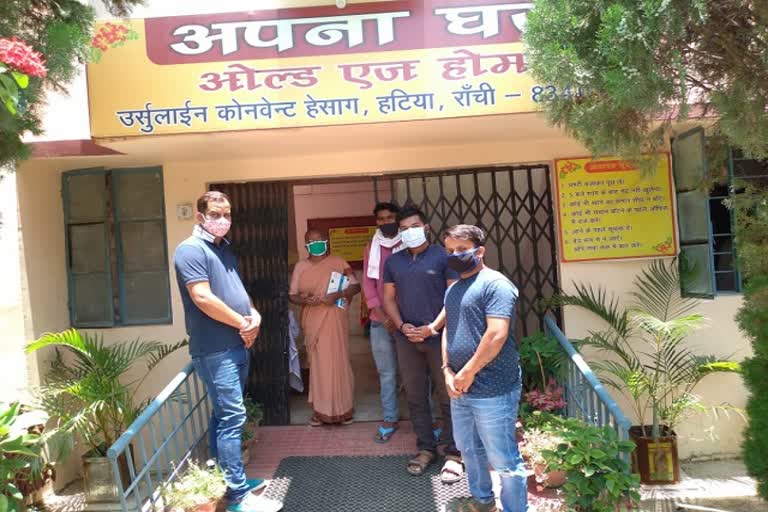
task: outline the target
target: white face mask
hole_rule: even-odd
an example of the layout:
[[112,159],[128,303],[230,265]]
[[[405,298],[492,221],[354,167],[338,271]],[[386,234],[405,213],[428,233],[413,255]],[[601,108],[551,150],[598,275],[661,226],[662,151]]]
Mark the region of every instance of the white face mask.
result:
[[421,226],[417,227],[414,227],[401,231],[401,237],[404,244],[409,248],[414,249],[419,247],[427,241],[425,227]]

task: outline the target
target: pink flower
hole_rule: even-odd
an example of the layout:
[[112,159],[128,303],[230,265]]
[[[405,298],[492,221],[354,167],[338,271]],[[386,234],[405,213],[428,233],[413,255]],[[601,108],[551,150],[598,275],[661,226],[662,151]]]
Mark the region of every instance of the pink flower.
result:
[[0,38],[0,62],[15,70],[28,75],[41,78],[47,76],[47,69],[41,54],[35,51],[23,41],[14,37],[10,39],[4,38]]

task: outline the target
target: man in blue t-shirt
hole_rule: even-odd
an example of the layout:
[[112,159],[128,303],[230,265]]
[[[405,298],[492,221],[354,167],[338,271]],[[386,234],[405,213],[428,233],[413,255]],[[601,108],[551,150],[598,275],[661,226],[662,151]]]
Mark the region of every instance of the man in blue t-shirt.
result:
[[174,266],[184,309],[190,352],[195,370],[203,382],[213,405],[213,411],[209,426],[209,446],[213,460],[217,460],[224,474],[227,485],[228,512],[277,512],[283,508],[280,503],[253,495],[251,491],[263,488],[266,482],[258,479],[247,480],[242,462],[241,437],[246,418],[243,396],[249,365],[249,350],[258,335],[262,318],[252,304],[239,275],[236,257],[225,238],[231,227],[231,208],[229,198],[221,192],[211,191],[200,197],[197,202],[196,224],[192,235],[178,246],[174,255]]
[[445,232],[444,242],[448,256],[447,265],[461,276],[446,292],[444,310],[446,325],[443,335],[443,370],[451,406],[456,443],[463,456],[472,497],[454,500],[445,507],[448,512],[469,511],[496,512],[489,464],[500,474],[502,484],[501,501],[504,512],[524,512],[527,508],[526,468],[519,452],[516,437],[516,423],[521,392],[521,373],[518,353],[514,336],[514,316],[518,290],[503,274],[488,268],[483,263],[485,235],[479,227],[467,225],[456,225]]

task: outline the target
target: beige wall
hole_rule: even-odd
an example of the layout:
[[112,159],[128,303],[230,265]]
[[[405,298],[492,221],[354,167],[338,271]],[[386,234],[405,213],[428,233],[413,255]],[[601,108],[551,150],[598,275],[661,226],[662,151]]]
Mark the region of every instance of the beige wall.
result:
[[5,384],[0,387],[0,402],[8,402],[28,399],[27,384],[36,381],[36,358],[25,356],[24,349],[27,340],[26,323],[27,318],[23,298],[26,285],[23,266],[21,238],[16,191],[16,173],[0,170],[0,266],[3,270],[2,275],[3,292],[0,296],[0,349],[0,372]]
[[[293,154],[289,152],[270,158],[205,161],[121,156],[90,158],[31,161],[21,165],[18,177],[18,191],[25,250],[24,257],[29,285],[27,300],[32,315],[31,335],[67,327],[66,281],[60,188],[60,173],[65,170],[103,165],[112,167],[159,164],[164,166],[168,241],[171,254],[176,245],[188,235],[193,222],[175,219],[175,205],[192,201],[205,190],[208,182],[255,180],[302,179],[312,176],[339,177],[402,171],[532,162],[551,162],[554,158],[586,154],[585,149],[571,139],[560,137],[499,142],[404,147],[397,150],[345,151],[343,146],[333,151],[311,154]],[[749,347],[734,327],[733,316],[740,298],[732,296],[705,303],[703,309],[710,319],[710,327],[692,340],[706,352],[745,355]],[[633,275],[643,266],[643,262],[602,263],[574,263],[561,265],[561,280],[567,286],[572,280],[587,280],[608,285],[618,292],[626,291]],[[104,330],[105,340],[112,342],[144,336],[172,342],[184,336],[183,317],[178,292],[172,289],[174,324],[169,326],[121,328]],[[719,440],[686,441],[683,445],[684,456],[733,453],[738,451],[740,419],[716,423]],[[701,389],[711,402],[729,401],[735,405],[744,405],[744,389],[738,377],[712,376]],[[186,355],[178,354],[146,383],[147,393],[154,393],[168,381],[170,371],[186,361]],[[578,311],[567,311],[566,321],[569,337],[582,336],[592,320]],[[698,419],[680,429],[683,434],[701,435],[703,420]],[[335,130],[353,140],[358,134],[359,126]],[[400,136],[407,141],[409,134],[405,126]],[[207,138],[213,148],[217,136]],[[167,144],[171,147],[175,139],[169,137]]]

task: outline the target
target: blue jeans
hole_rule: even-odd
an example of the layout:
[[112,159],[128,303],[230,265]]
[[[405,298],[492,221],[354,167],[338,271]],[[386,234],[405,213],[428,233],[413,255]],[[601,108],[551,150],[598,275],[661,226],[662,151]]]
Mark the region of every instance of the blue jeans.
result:
[[515,429],[521,391],[521,384],[519,380],[512,392],[491,398],[475,398],[465,395],[451,401],[453,431],[457,447],[462,453],[471,494],[477,500],[483,503],[491,503],[494,499],[489,463],[500,475],[502,484],[501,502],[504,512],[525,512],[527,508],[527,474],[524,462],[519,452]]
[[379,376],[380,388],[380,396],[383,414],[383,421],[388,422],[397,422],[399,418],[399,411],[397,395],[397,361],[396,350],[393,337],[382,323],[371,321],[370,338],[373,356]]
[[249,352],[244,346],[203,356],[194,357],[192,361],[196,371],[204,383],[214,410],[209,425],[209,447],[212,458],[217,461],[224,474],[227,485],[227,498],[230,503],[237,503],[245,497],[249,491],[241,456],[241,438],[246,416],[243,398],[243,393],[248,374],[249,362]]

